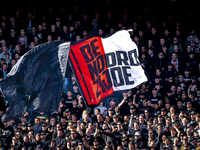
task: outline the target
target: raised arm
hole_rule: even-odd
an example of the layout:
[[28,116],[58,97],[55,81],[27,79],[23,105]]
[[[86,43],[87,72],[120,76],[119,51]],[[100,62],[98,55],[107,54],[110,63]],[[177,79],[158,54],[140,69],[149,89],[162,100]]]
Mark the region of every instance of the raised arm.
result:
[[122,100],[118,106],[120,108],[121,108],[123,104],[124,104],[127,99],[127,93],[126,93],[123,100]]
[[82,96],[78,96],[78,102],[79,108],[82,108],[83,107],[82,102]]

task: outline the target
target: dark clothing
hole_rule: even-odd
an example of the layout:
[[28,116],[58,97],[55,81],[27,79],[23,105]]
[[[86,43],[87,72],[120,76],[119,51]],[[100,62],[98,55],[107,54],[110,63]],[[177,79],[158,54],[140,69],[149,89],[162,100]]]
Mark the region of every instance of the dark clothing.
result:
[[38,125],[37,127],[36,123],[34,126],[33,124],[33,131],[37,133],[38,133],[42,131],[42,125]]
[[114,133],[102,132],[102,137],[105,143],[108,141],[111,141],[111,145],[115,147],[117,146],[116,141],[116,135],[115,137]]
[[[21,150],[21,145],[18,144],[14,145],[11,144],[10,147],[12,147],[16,150]],[[0,149],[1,149],[1,148],[0,147]]]
[[56,145],[60,145],[64,148],[66,144],[66,141],[64,136],[60,137],[58,135],[55,139]]

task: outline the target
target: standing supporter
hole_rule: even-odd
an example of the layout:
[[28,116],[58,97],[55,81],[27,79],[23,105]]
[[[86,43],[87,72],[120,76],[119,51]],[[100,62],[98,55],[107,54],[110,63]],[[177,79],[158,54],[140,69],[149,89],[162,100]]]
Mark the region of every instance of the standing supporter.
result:
[[8,38],[8,45],[11,50],[13,50],[15,46],[17,43],[16,31],[13,29],[11,29],[10,32],[10,34]]
[[158,59],[158,57],[155,53],[154,55],[154,50],[151,48],[150,47],[148,51],[147,62],[147,71],[151,78],[151,79],[154,78],[155,66]]
[[30,41],[29,42],[29,38],[26,34],[25,30],[23,29],[21,29],[20,34],[20,36],[18,36],[17,41],[17,42],[20,46],[21,42],[21,38],[24,38],[25,44],[28,45]]

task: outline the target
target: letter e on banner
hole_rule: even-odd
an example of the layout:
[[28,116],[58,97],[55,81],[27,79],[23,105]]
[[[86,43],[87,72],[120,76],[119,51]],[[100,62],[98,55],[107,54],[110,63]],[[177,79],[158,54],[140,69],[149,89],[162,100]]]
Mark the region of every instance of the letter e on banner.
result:
[[100,37],[94,37],[86,39],[73,43],[72,44],[70,48],[71,50],[69,54],[71,66],[73,71],[75,75],[80,89],[82,94],[89,105],[94,104],[98,104],[100,100],[112,94],[113,92],[112,84],[108,70],[107,66],[106,68],[105,54],[102,43]]

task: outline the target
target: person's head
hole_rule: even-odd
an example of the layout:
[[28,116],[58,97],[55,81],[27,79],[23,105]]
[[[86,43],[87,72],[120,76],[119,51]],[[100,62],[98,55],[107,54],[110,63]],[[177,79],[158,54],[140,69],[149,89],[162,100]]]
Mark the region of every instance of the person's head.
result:
[[[24,145],[21,150],[27,150],[27,149]],[[42,148],[40,149],[36,149],[39,150],[44,150]],[[15,150],[13,146],[13,149],[9,149],[11,150]]]
[[70,32],[74,32],[75,28],[72,24],[69,29]]
[[200,139],[198,139],[197,142],[197,146],[200,146]]
[[29,137],[26,135],[24,135],[23,140],[26,144],[29,140]]
[[112,108],[110,108],[108,109],[108,113],[111,117],[112,116],[114,112]]
[[136,132],[135,135],[135,140],[139,140],[141,136],[140,132]]
[[118,130],[124,129],[123,128],[121,121],[119,121],[118,120],[117,125]]
[[75,82],[76,84],[76,79],[74,75],[73,74],[71,78],[72,82]]
[[161,46],[165,45],[165,38],[160,38],[160,45],[163,45]]
[[[66,122],[66,118],[65,117],[61,117],[61,123],[65,123]],[[72,118],[72,120],[73,120],[73,119]]]
[[[172,59],[175,60],[176,60],[177,56],[178,55],[174,52],[173,54],[172,52]],[[176,48],[176,45],[175,46]]]
[[187,105],[186,104],[187,108],[191,108],[192,106],[191,102],[189,101],[186,103]]
[[18,54],[19,53],[21,52],[21,48],[20,45],[16,44],[18,45],[15,45],[15,50]]
[[79,35],[76,36],[76,41],[80,41],[81,40],[81,36]]
[[118,147],[117,145],[117,150],[124,150],[122,146],[123,145],[119,145]]
[[[143,106],[147,106],[147,104],[148,104],[146,99],[142,99],[142,102]],[[148,111],[147,113],[149,113]]]
[[135,130],[139,129],[139,122],[134,122],[134,128]]
[[175,34],[176,34],[177,37],[180,37],[181,35],[181,31],[180,30],[176,30]]
[[163,118],[162,115],[159,114],[157,118],[158,118],[158,123],[162,123]]
[[116,103],[117,102],[113,99],[111,100],[110,101],[110,105],[111,107],[115,107]]
[[167,67],[169,71],[172,70],[173,66],[171,63],[168,63]]
[[100,114],[100,110],[101,109],[97,108],[95,110],[95,115],[96,115]]
[[67,91],[67,96],[70,97],[72,96],[72,91],[70,90]]
[[148,53],[149,55],[153,55],[154,54],[153,49],[149,48],[148,51]]
[[147,129],[152,129],[152,122],[151,121],[147,121]]
[[166,138],[164,142],[166,146],[169,146],[170,142],[169,138]]
[[66,32],[68,31],[68,29],[67,25],[63,25],[63,31]]
[[89,114],[87,110],[84,110],[82,114],[82,118],[86,123],[89,119]]
[[129,150],[134,150],[134,143],[133,142],[129,142],[128,146]]
[[130,106],[130,114],[135,114],[136,109],[134,105]]
[[41,137],[40,138],[40,133],[37,133],[35,137],[36,137],[36,141],[40,141]]
[[83,31],[83,36],[84,38],[88,36],[88,31],[86,30]]
[[196,148],[197,146],[197,140],[199,139],[193,138],[192,143]]
[[50,35],[47,36],[47,41],[49,42],[53,40],[52,36]]
[[171,135],[173,138],[176,134],[176,132],[175,128],[171,128],[171,132],[170,130],[171,134]]
[[149,115],[149,112],[148,109],[144,110],[144,113],[145,117],[149,117],[150,113]]
[[178,100],[177,103],[178,108],[182,108],[183,105],[181,100]]
[[8,58],[6,56],[10,54],[7,52],[8,49],[6,45],[4,46],[2,46],[2,51],[4,52],[5,56],[6,60]]
[[141,49],[142,56],[143,54],[146,59],[146,53],[145,55],[146,51],[146,46],[142,46]]
[[1,64],[3,71],[7,71],[7,67],[8,69],[7,64],[7,62],[6,64],[4,59],[4,63],[2,60],[2,66]]
[[60,129],[58,130],[57,131],[57,135],[58,137],[62,137],[63,133],[64,132]]
[[11,29],[10,32],[12,37],[15,36],[16,33],[14,29]]
[[195,120],[196,114],[195,110],[194,112],[193,110],[190,115],[191,119],[194,120]]
[[75,139],[76,135],[76,131],[71,131],[71,133],[70,133],[72,138]]
[[22,123],[26,123],[27,119],[25,116],[22,116],[21,119]]
[[35,118],[35,120],[34,120],[36,125],[39,125],[40,121],[39,118]]
[[39,43],[39,39],[36,35],[34,38],[34,43],[37,44]]
[[174,139],[174,145],[177,145],[179,143],[179,139],[180,138],[176,137]]
[[182,141],[183,139],[183,145],[187,145],[188,143],[188,139],[187,135],[184,135]]
[[76,99],[72,99],[72,102],[73,106],[77,106],[77,104],[78,104]]
[[78,85],[76,84],[73,85],[73,90],[76,91],[78,91]]
[[162,133],[162,126],[157,126],[156,130],[158,134],[159,133]]
[[166,126],[169,126],[170,128],[171,124],[171,119],[169,118],[168,117],[165,121]]
[[100,28],[98,32],[99,36],[103,37],[104,35],[104,31],[101,27],[101,30]]
[[[17,144],[18,140],[14,135],[12,138],[12,143],[13,145]],[[0,144],[0,146],[1,146],[1,145]]]
[[74,112],[72,115],[72,121],[75,122],[77,121],[77,116]]
[[167,113],[165,108],[162,108],[161,111],[161,115],[163,116],[167,115],[165,114]]
[[178,39],[179,38],[175,37],[173,39],[173,44],[177,44],[178,43]]
[[89,122],[88,125],[88,129],[89,129],[93,130],[94,126],[92,122]]
[[154,134],[153,129],[149,129],[148,132],[148,137],[149,137],[153,138]]
[[80,124],[80,128],[83,130],[87,129],[86,128],[86,123],[85,122],[81,122]]
[[150,149],[151,148],[155,148],[156,147],[156,143],[153,139],[149,144]]
[[58,130],[56,131],[61,130],[61,128],[62,128],[60,123],[56,125],[56,130]]
[[118,122],[119,118],[119,116],[115,114],[113,117],[113,120],[116,124]]
[[32,49],[36,46],[35,42],[31,42],[30,45],[31,50]]
[[96,149],[97,147],[98,149],[99,143],[98,139],[94,139],[93,141],[93,145]]
[[153,27],[151,28],[151,32],[154,36],[155,35],[157,31],[155,27]]
[[34,136],[33,135],[33,131],[29,131],[28,134],[29,140],[33,138]]
[[56,147],[56,143],[55,140],[51,140],[50,145],[53,149],[54,148]]
[[192,48],[190,44],[189,43],[186,47],[187,52],[190,53],[191,52],[191,48]]
[[133,105],[133,103],[132,99],[129,99],[128,101],[128,105],[129,107]]
[[196,122],[200,122],[200,114],[198,113],[197,113],[195,118]]
[[158,121],[157,117],[154,117],[153,120],[153,125],[155,125],[159,122]]
[[170,114],[175,113],[175,106],[171,106],[170,109],[170,113],[172,113]]
[[21,29],[20,33],[23,38],[25,35],[25,30],[23,29]]
[[142,113],[139,117],[139,122],[142,123],[144,122],[144,115]]
[[53,24],[51,26],[51,30],[53,33],[56,29],[56,26],[57,25]]
[[171,106],[170,103],[166,103],[165,105],[165,109],[168,111],[169,111]]

